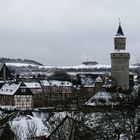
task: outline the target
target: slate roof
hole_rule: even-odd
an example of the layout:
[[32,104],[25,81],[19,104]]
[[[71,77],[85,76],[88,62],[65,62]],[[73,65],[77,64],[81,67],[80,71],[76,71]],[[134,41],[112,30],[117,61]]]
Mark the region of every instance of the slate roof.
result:
[[124,34],[120,23],[119,25],[116,36],[124,36]]
[[[19,87],[15,93],[13,94],[16,95],[32,95],[32,93],[30,89],[22,82],[21,83]],[[26,90],[21,90],[24,89]]]
[[[12,76],[8,68],[5,63],[0,63],[0,77],[4,80],[11,79],[12,79]],[[6,76],[4,79],[3,72],[7,73],[5,74]],[[4,68],[5,66],[5,70],[4,72]],[[5,79],[5,78],[6,78],[7,79]]]

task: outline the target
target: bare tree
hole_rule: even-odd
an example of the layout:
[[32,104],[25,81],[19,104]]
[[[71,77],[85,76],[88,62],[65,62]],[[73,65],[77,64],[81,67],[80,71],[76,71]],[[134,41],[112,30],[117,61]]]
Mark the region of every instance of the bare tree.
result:
[[37,127],[35,122],[33,121],[31,122],[27,122],[27,132],[26,137],[27,135],[27,140],[35,140],[35,138],[37,135]]

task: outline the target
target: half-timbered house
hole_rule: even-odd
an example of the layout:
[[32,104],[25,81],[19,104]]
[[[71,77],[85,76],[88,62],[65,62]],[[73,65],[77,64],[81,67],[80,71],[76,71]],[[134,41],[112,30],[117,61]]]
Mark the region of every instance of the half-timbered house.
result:
[[33,106],[33,99],[32,95],[33,97],[31,90],[28,88],[27,87],[23,82],[19,83],[15,82],[9,82],[5,83],[1,88],[0,91],[0,105],[3,106],[9,106],[14,107],[18,110],[32,110]]

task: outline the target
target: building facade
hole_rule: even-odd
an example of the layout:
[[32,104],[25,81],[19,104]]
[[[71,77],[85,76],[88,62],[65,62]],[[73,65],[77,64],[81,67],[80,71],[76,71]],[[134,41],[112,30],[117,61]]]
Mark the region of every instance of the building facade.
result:
[[114,51],[115,52],[111,53],[111,72],[112,86],[115,87],[120,87],[124,90],[130,89],[129,88],[129,66],[130,52],[129,54],[126,50],[126,38],[123,33],[122,28],[120,23],[119,22],[119,26],[116,36],[114,38],[114,47],[115,45]]
[[27,87],[23,82],[21,83],[12,82],[8,82],[6,83],[1,87],[0,92],[0,106],[7,106],[7,107],[9,106],[10,108],[14,108],[18,110],[32,110],[33,108],[33,96],[31,90],[28,88]]

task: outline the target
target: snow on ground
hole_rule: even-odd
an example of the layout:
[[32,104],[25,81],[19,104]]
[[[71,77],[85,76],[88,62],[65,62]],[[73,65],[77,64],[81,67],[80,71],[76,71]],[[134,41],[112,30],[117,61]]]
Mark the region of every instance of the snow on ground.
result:
[[98,68],[96,69],[103,68],[111,68],[111,66],[109,65],[104,65],[100,64],[94,65],[90,66],[92,65],[84,65],[80,64],[82,65],[68,66],[38,66],[41,68],[54,68],[67,69],[87,69]]
[[[92,65],[83,65],[85,64],[70,66],[41,66],[33,64],[23,63],[6,63],[7,66],[24,67],[22,66],[26,67],[30,66],[35,67],[49,69],[58,69],[56,68],[65,69],[96,69],[107,68],[105,69],[111,68],[111,65],[107,64],[109,65],[102,64]],[[136,68],[140,66],[132,66],[134,65],[130,66],[130,68],[133,68],[131,69]]]
[[39,65],[30,64],[26,63],[6,63],[7,66],[11,66],[20,67],[24,67],[22,66],[26,67],[31,66],[35,67]]
[[84,69],[95,68],[99,69],[100,68],[111,68],[111,66],[109,65],[98,64],[96,65],[86,65],[80,64],[82,65],[68,66],[41,66],[32,64],[24,63],[6,63],[7,66],[12,66],[21,67],[25,66],[23,67],[33,66],[34,67],[38,66],[40,68],[55,68],[68,69],[72,69],[70,68],[75,69]]
[[0,105],[0,109],[11,111],[9,110],[16,110],[16,107],[15,106],[7,105]]

